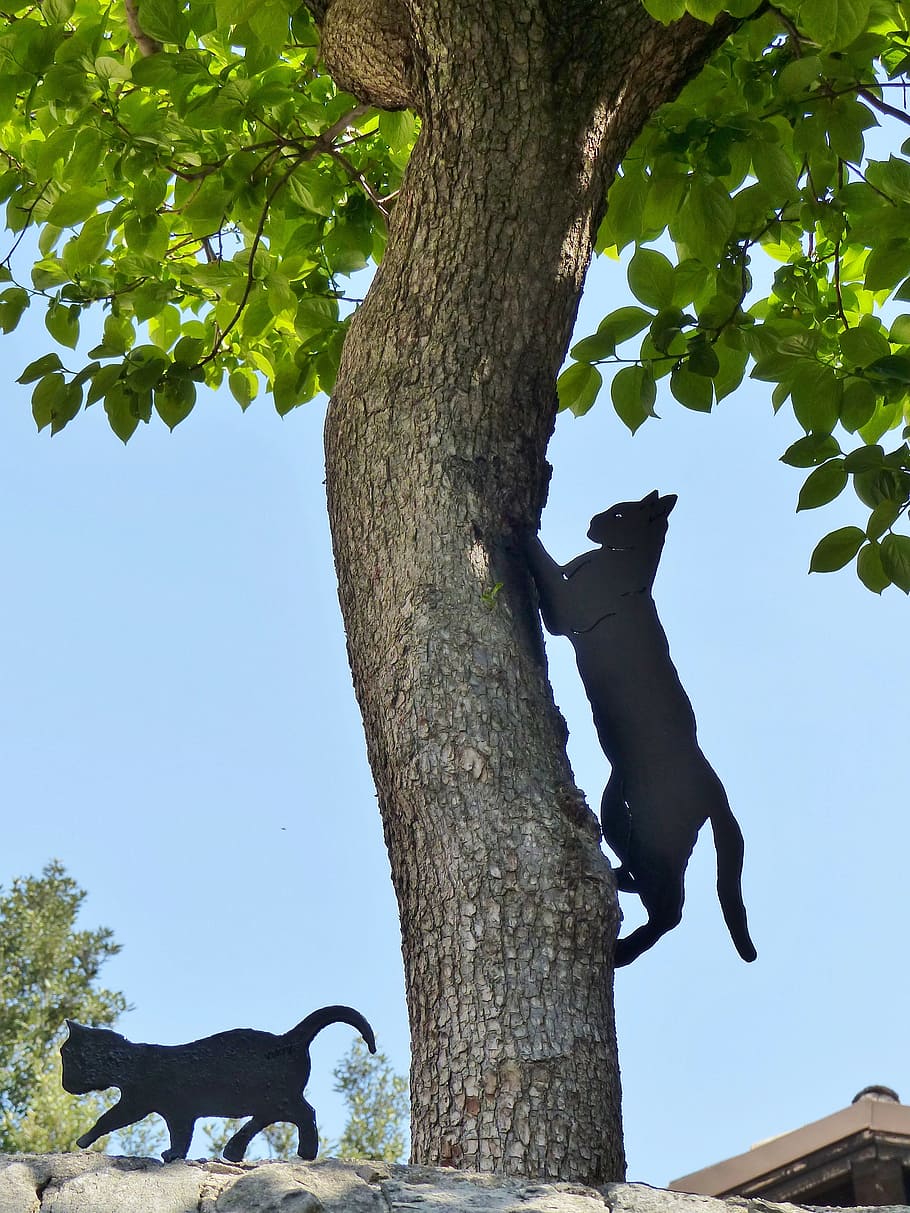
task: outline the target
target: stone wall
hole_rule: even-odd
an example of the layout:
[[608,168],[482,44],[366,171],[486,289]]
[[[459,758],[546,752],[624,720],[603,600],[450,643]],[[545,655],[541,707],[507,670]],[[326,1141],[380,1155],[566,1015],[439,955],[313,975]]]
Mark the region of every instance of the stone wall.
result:
[[720,1200],[669,1192],[634,1184],[616,1184],[597,1190],[561,1183],[533,1183],[447,1170],[328,1160],[311,1163],[266,1163],[233,1165],[219,1162],[184,1161],[165,1164],[149,1159],[115,1158],[95,1153],[38,1156],[0,1155],[0,1213],[605,1213],[675,1213],[768,1213],[795,1208],[756,1200]]

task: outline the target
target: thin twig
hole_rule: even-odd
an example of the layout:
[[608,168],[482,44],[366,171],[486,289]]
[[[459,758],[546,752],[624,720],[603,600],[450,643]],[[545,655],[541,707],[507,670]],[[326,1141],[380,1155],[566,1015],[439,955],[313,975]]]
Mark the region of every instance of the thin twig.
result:
[[255,256],[262,239],[271,204],[304,158],[302,155],[294,159],[287,170],[275,184],[267,196],[250,249],[247,278],[243,294],[233,315],[224,329],[219,332],[209,354],[196,365],[202,367],[214,359],[223,347],[225,339],[239,321],[255,283]]
[[360,186],[379,212],[387,226],[389,213],[384,206],[381,198],[366,178],[351,162],[345,155],[333,147],[329,147],[326,152],[340,164],[346,171]]
[[25,211],[25,221],[20,232],[5,258],[0,263],[1,265],[11,269],[11,260],[17,248],[24,238],[30,224],[33,213],[38,204],[42,199],[45,191],[52,182],[49,178],[40,189],[36,197],[31,204]]

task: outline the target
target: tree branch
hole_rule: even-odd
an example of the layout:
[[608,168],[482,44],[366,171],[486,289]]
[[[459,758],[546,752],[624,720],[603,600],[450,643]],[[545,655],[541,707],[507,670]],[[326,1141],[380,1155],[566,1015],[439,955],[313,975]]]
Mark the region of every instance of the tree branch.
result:
[[142,55],[148,57],[162,51],[164,45],[156,39],[146,34],[142,28],[139,19],[138,8],[136,0],[124,0],[125,16],[127,26]]
[[857,95],[867,101],[870,105],[881,113],[896,119],[910,126],[910,116],[905,111],[890,105],[879,98],[869,89],[861,86],[857,91]]

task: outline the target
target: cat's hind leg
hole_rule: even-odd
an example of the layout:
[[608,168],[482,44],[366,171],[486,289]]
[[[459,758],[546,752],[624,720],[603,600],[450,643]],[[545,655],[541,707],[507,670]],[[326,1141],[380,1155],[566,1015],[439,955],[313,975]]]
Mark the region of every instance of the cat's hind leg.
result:
[[318,1152],[319,1141],[316,1123],[315,1110],[301,1095],[295,1105],[293,1113],[286,1118],[297,1126],[298,1132],[298,1156],[308,1161],[315,1159]]
[[242,1161],[253,1137],[260,1132],[276,1119],[263,1116],[254,1116],[237,1130],[225,1145],[222,1151],[222,1155],[227,1161],[234,1162]]
[[648,921],[617,942],[614,963],[616,968],[628,965],[657,942],[662,936],[677,926],[681,920],[684,900],[684,868],[678,872],[671,870],[668,865],[651,866],[644,872],[640,873],[635,887],[649,916]]

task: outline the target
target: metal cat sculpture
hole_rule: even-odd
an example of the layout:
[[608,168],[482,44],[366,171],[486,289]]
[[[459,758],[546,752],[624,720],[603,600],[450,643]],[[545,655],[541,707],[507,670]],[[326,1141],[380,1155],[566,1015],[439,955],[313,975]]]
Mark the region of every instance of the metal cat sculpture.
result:
[[719,779],[698,746],[694,713],[675,669],[651,592],[676,496],[653,492],[640,501],[620,503],[593,518],[587,537],[600,546],[561,566],[550,557],[536,535],[528,539],[528,559],[538,591],[541,614],[548,631],[571,639],[601,745],[613,769],[602,799],[601,819],[604,838],[621,862],[616,874],[618,889],[638,894],[649,920],[617,943],[615,966],[628,965],[682,920],[685,869],[702,825],[710,819],[717,853],[717,888],[722,911],[737,951],[744,960],[753,961],[757,954],[749,935],[741,888],[743,838]]
[[348,1006],[334,1005],[315,1011],[282,1036],[251,1029],[234,1029],[179,1046],[134,1043],[108,1029],[89,1027],[67,1019],[69,1035],[61,1047],[64,1089],[75,1096],[111,1087],[120,1088],[121,1099],[76,1141],[79,1147],[89,1147],[99,1138],[156,1112],[166,1120],[171,1146],[161,1154],[165,1162],[186,1157],[197,1117],[251,1117],[227,1142],[222,1155],[231,1162],[241,1162],[253,1136],[275,1122],[294,1123],[298,1130],[298,1155],[307,1161],[315,1158],[319,1147],[315,1111],[302,1095],[311,1071],[309,1047],[316,1034],[331,1023],[346,1023],[359,1030],[371,1053],[377,1052],[372,1027],[360,1013]]

